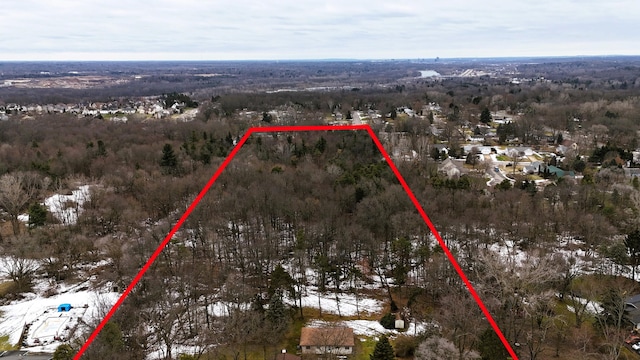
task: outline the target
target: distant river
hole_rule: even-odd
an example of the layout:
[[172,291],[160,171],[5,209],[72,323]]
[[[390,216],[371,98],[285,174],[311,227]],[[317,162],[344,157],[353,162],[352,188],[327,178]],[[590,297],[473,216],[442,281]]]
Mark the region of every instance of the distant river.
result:
[[441,75],[441,74],[433,70],[422,70],[420,71],[421,75],[420,78],[433,77],[440,77]]

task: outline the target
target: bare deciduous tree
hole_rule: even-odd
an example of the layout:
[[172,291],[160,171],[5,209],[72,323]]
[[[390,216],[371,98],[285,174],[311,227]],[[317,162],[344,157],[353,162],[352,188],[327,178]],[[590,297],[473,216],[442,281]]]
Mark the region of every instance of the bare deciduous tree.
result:
[[20,234],[20,223],[18,217],[26,208],[33,199],[37,191],[37,183],[29,176],[26,173],[18,172],[3,175],[0,179],[0,206],[9,214],[14,235]]
[[34,276],[38,268],[38,264],[35,260],[15,257],[8,257],[5,264],[4,273],[15,283],[17,292],[23,292],[28,291],[31,287]]
[[[458,360],[461,358],[458,350],[454,344],[446,338],[435,336],[427,339],[419,345],[416,351],[415,358],[417,360],[441,359],[446,360]],[[464,359],[481,359],[478,353],[474,351],[466,352]]]

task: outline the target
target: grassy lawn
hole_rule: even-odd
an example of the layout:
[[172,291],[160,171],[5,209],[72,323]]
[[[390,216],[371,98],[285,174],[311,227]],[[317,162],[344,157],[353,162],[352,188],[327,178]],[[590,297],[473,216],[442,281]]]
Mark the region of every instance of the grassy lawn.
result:
[[7,335],[2,335],[4,336],[0,336],[0,351],[5,351],[16,350],[20,348],[16,345],[12,345],[9,341],[9,336]]
[[369,355],[372,354],[374,349],[377,342],[374,338],[370,337],[356,337],[355,344],[355,353],[354,360],[368,360],[370,359]]
[[[265,355],[264,350],[262,346],[254,345],[248,345],[246,348],[246,357],[245,354],[245,350],[241,348],[217,347],[215,355],[211,355],[206,359],[227,360],[232,360],[236,358],[244,360],[245,358],[248,360],[265,360]],[[281,350],[277,350],[270,346],[267,350],[267,358],[273,358],[273,354],[274,355]]]
[[508,156],[504,155],[497,155],[496,158],[498,161],[510,161],[510,158]]
[[567,300],[563,301],[558,300],[554,309],[555,313],[562,316],[565,321],[567,322],[567,326],[575,326],[575,316],[573,312],[568,309],[567,304]]
[[[640,283],[631,279],[624,277],[619,277],[608,275],[603,275],[594,274],[590,275],[583,275],[573,280],[576,281],[591,282],[593,288],[606,289],[620,287],[625,287],[628,293],[632,293],[635,294],[640,293]],[[585,295],[580,297],[586,297]],[[590,299],[593,300],[598,300],[596,299]]]
[[6,281],[1,283],[0,284],[0,297],[4,297],[14,291],[15,285],[13,281]]

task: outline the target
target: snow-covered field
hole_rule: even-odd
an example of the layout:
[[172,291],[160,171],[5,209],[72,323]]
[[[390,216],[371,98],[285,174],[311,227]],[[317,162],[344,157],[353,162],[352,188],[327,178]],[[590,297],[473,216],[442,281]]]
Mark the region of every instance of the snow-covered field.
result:
[[[359,296],[356,298],[354,294],[339,293],[337,299],[335,294],[331,292],[319,293],[315,287],[308,287],[305,293],[302,297],[302,306],[310,308],[320,309],[323,314],[332,314],[347,317],[351,317],[368,316],[374,314],[379,314],[383,308],[383,302],[375,299]],[[209,306],[209,314],[223,317],[230,315],[230,304],[223,302],[217,302]],[[299,306],[299,299],[285,298],[285,302],[291,306]],[[251,305],[247,303],[245,304],[232,304],[232,306],[242,309],[249,309]]]
[[364,297],[356,296],[352,294],[339,293],[338,296],[330,292],[321,295],[315,288],[310,288],[302,298],[302,306],[319,309],[324,313],[329,313],[344,316],[361,316],[369,314],[373,314],[381,312],[383,305],[379,300]]
[[[89,323],[99,319],[102,315],[99,307],[103,304],[114,304],[119,294],[115,293],[86,290],[76,291],[70,290],[47,298],[32,293],[27,295],[27,300],[14,301],[11,305],[0,306],[0,334],[8,335],[10,344],[18,344],[25,325],[30,324],[30,328],[25,343],[29,346],[38,346],[43,351],[54,351],[56,347],[62,343],[61,339],[65,339],[80,320]],[[72,305],[71,311],[58,313],[57,306],[68,303]],[[59,340],[54,340],[55,336]]]

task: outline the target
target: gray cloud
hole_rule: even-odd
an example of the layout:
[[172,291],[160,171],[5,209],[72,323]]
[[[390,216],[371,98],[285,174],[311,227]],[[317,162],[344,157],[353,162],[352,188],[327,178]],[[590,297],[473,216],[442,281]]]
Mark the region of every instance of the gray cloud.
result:
[[640,3],[634,0],[614,0],[605,2],[589,0],[556,0],[522,1],[490,0],[481,2],[461,0],[435,1],[411,0],[276,0],[272,1],[244,0],[224,1],[174,0],[88,0],[81,2],[73,0],[23,0],[5,9],[0,27],[0,59],[131,58],[147,55],[151,59],[218,59],[337,58],[415,58],[428,57],[608,54],[634,54],[640,49],[637,20],[640,16]]

